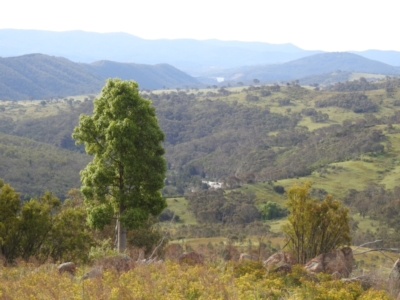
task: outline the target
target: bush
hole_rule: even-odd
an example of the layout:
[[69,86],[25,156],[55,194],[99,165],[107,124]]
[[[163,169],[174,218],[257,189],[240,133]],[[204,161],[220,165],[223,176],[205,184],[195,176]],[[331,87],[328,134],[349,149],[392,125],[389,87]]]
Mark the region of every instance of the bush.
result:
[[279,185],[275,186],[274,185],[273,189],[276,193],[283,194],[284,194],[285,190],[283,186]]

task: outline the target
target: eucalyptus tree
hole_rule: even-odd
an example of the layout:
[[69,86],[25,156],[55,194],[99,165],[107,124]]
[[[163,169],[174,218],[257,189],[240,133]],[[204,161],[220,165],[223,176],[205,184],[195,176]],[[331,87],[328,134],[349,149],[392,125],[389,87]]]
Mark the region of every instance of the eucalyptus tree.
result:
[[74,130],[73,137],[78,144],[84,143],[87,154],[94,156],[92,160],[81,172],[82,191],[88,211],[88,220],[90,225],[95,228],[101,228],[112,222],[113,218],[117,218],[117,245],[120,252],[126,249],[126,230],[138,228],[145,224],[150,215],[154,216],[160,214],[166,206],[166,201],[162,197],[160,191],[164,183],[166,168],[162,143],[164,135],[158,124],[155,110],[150,101],[140,97],[138,85],[135,81],[123,81],[119,79],[109,79],[104,86],[100,97],[94,100],[94,110],[92,116],[80,115],[79,124]]

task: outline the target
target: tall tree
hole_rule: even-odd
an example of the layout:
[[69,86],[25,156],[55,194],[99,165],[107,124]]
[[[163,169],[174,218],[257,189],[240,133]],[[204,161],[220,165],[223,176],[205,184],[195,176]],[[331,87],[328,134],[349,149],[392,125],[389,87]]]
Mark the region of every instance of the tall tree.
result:
[[81,172],[82,192],[88,208],[88,221],[94,228],[101,228],[110,223],[115,215],[117,219],[118,239],[118,251],[124,251],[126,247],[126,230],[141,227],[150,215],[158,215],[166,206],[166,201],[162,197],[160,191],[164,183],[166,164],[163,156],[164,150],[161,143],[164,139],[164,135],[158,124],[154,108],[149,100],[145,100],[140,96],[137,83],[133,81],[122,81],[118,79],[109,79],[103,88],[101,96],[94,100],[94,110],[92,116],[81,115],[78,126],[74,129],[73,138],[79,143],[84,143],[87,154],[93,155],[93,159]]
[[287,191],[288,202],[287,203],[289,209],[288,224],[284,225],[282,229],[285,234],[289,246],[299,263],[304,264],[310,259],[320,254],[329,252],[349,243],[351,239],[349,222],[348,209],[342,206],[340,202],[331,198],[333,197],[328,194],[322,202],[318,199],[313,199],[309,193],[311,186],[311,182],[307,182],[300,186],[295,185]]

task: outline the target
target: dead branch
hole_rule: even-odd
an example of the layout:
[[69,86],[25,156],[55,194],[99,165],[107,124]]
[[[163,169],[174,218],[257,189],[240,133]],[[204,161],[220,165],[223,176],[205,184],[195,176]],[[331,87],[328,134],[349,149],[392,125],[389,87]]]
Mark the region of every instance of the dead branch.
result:
[[173,222],[175,217],[175,213],[174,213],[165,232],[163,237],[160,242],[157,246],[153,251],[151,255],[148,257],[147,261],[152,261],[153,257],[153,256],[162,245],[169,232],[169,228],[171,227],[172,223]]
[[384,256],[390,259],[394,262],[396,261],[389,256],[387,255],[382,251],[393,252],[399,252],[399,249],[395,248],[378,248],[376,249],[371,249],[367,250],[357,253],[353,253],[353,255],[365,254],[366,253],[375,251],[379,252]]
[[372,242],[368,242],[360,245],[356,247],[353,251],[355,251],[359,248],[364,247],[366,245],[372,244],[375,243],[382,242],[382,240],[376,240]]

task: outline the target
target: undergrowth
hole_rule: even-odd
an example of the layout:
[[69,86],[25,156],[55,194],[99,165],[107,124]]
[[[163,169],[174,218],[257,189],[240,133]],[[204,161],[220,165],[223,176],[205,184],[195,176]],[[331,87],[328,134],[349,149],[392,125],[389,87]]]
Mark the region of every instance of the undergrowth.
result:
[[20,265],[16,267],[1,267],[0,272],[0,299],[125,299],[254,299],[341,299],[345,300],[354,299],[393,299],[386,291],[372,289],[363,290],[361,284],[357,282],[346,283],[340,280],[333,280],[330,276],[325,274],[312,276],[307,273],[299,266],[294,267],[291,274],[267,273],[260,264],[255,262],[243,263],[219,263],[191,266],[169,261],[161,263],[146,265],[137,265],[126,272],[120,274],[113,270],[106,270],[101,278],[94,278],[83,281],[79,279],[84,270],[78,268],[75,278],[64,274],[60,275],[55,267],[47,266],[35,267],[31,265]]

